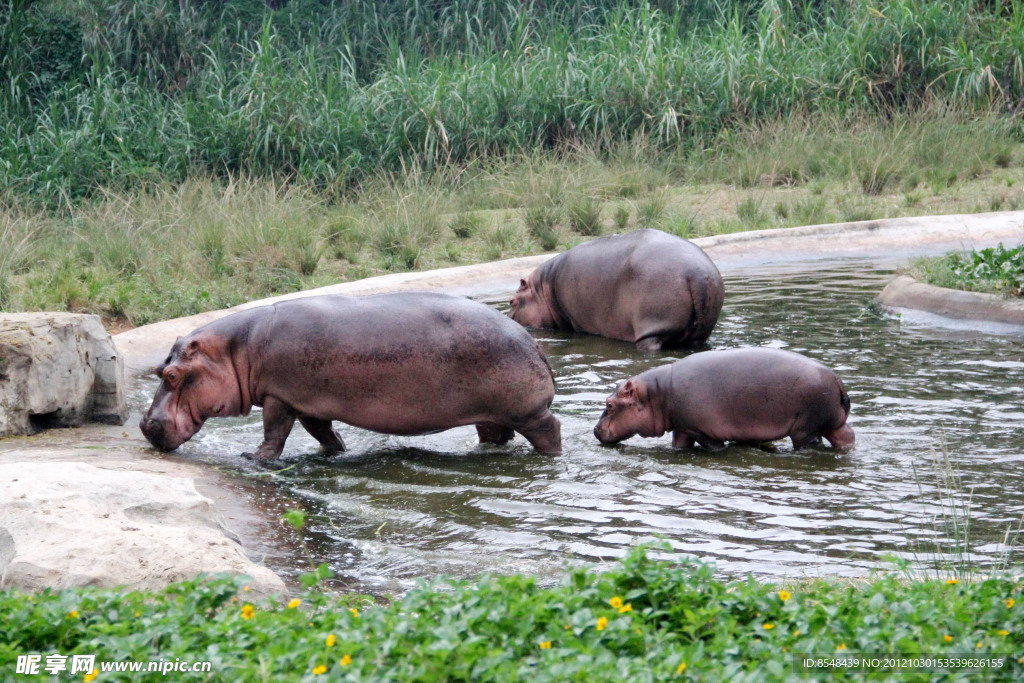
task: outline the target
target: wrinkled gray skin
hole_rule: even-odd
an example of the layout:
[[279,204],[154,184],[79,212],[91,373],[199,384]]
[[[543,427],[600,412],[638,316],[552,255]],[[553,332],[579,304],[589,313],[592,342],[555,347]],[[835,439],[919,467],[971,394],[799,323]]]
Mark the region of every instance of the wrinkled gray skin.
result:
[[701,249],[687,240],[656,230],[644,229],[621,236],[609,236],[578,245],[544,263],[523,280],[511,301],[511,317],[524,326],[552,328],[583,332],[633,342],[642,351],[700,345],[709,337],[718,319],[724,301],[724,285],[718,269]]
[[822,436],[836,449],[847,450],[855,446],[854,432],[846,422],[850,409],[849,398],[841,381],[830,368],[797,353],[770,348],[746,348],[697,353],[674,363],[649,370],[621,383],[606,402],[606,407],[593,432],[602,443],[616,443],[637,434],[646,437],[657,437],[672,431],[674,447],[691,448],[695,442],[710,450],[720,450],[729,442],[757,444],[790,437],[795,450],[817,444]]
[[177,340],[166,360],[156,371],[162,381],[139,427],[155,447],[171,451],[197,433],[207,418],[246,415],[254,405],[263,407],[264,440],[253,456],[262,462],[279,457],[296,418],[327,452],[344,451],[344,444],[331,427],[332,420],[387,434],[408,435],[431,433],[463,425],[476,425],[481,442],[505,443],[518,431],[544,454],[561,451],[560,424],[549,410],[554,394],[553,376],[541,349],[525,329],[485,305],[459,297],[427,293],[404,293],[357,297],[330,295],[297,299],[235,313],[204,326]]

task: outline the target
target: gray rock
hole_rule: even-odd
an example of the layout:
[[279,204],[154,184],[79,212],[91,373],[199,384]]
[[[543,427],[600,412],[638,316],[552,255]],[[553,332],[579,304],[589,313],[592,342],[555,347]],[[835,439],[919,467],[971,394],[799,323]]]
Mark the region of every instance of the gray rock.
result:
[[0,588],[15,587],[25,591],[85,586],[112,587],[120,586],[152,590],[205,573],[225,572],[252,576],[251,588],[258,595],[285,592],[285,584],[272,571],[249,560],[221,523],[211,501],[197,492],[192,479],[144,472],[107,469],[82,463],[22,461],[0,465]]
[[45,312],[0,314],[0,435],[32,434],[46,428],[76,426],[90,420],[122,425],[127,417],[123,361],[96,315]]

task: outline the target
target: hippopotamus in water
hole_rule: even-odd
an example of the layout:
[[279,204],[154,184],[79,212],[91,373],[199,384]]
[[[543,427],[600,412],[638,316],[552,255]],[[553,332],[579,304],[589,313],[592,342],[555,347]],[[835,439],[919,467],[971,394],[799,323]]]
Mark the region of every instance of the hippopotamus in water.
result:
[[855,441],[854,432],[846,422],[850,409],[850,400],[841,380],[826,366],[794,352],[767,348],[745,348],[697,353],[677,362],[646,371],[620,384],[606,402],[606,407],[593,432],[602,443],[616,443],[636,434],[646,437],[656,437],[672,431],[674,447],[688,448],[697,443],[711,450],[723,449],[726,442],[761,443],[791,437],[794,449],[816,444],[822,436],[836,449],[851,449]]
[[578,245],[544,263],[523,280],[511,301],[511,318],[527,327],[544,327],[583,332],[633,342],[642,351],[702,344],[710,335],[718,319],[724,301],[724,285],[718,269],[701,249],[687,240],[651,228],[621,236],[617,235],[601,238]]
[[334,295],[306,297],[238,312],[201,327],[175,342],[168,357],[156,372],[162,381],[139,428],[156,448],[171,451],[197,433],[207,418],[246,415],[254,405],[263,407],[264,439],[253,456],[261,462],[279,457],[296,418],[327,452],[344,451],[345,445],[331,427],[332,419],[382,433],[401,435],[427,434],[463,425],[476,425],[481,442],[504,444],[518,431],[539,451],[552,454],[561,451],[560,423],[549,410],[554,394],[553,376],[544,354],[527,331],[488,306],[459,297],[428,293],[404,293],[354,297]]

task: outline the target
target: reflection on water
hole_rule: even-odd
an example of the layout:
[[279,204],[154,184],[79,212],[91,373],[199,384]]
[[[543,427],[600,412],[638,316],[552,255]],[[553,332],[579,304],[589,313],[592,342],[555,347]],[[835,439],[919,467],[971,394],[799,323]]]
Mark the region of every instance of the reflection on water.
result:
[[[284,455],[298,463],[268,483],[301,500],[311,513],[313,545],[339,575],[360,590],[399,592],[415,578],[444,574],[467,577],[486,571],[521,571],[549,578],[574,561],[599,562],[620,557],[635,543],[661,537],[679,552],[714,560],[722,572],[772,576],[859,575],[887,554],[908,552],[908,540],[928,542],[935,532],[934,516],[940,512],[931,459],[942,443],[957,466],[965,489],[972,489],[972,537],[982,542],[980,562],[991,562],[1000,550],[996,542],[1024,508],[1024,359],[1022,338],[905,324],[874,312],[869,303],[891,274],[864,262],[849,262],[822,273],[749,272],[727,276],[724,314],[710,342],[713,349],[762,344],[801,352],[835,369],[848,387],[858,448],[842,456],[825,449],[793,453],[788,439],[771,452],[736,446],[718,454],[670,449],[670,439],[633,439],[614,447],[602,447],[591,434],[606,397],[617,382],[650,367],[680,358],[680,352],[644,356],[625,343],[550,332],[537,333],[558,378],[555,411],[562,421],[564,453],[556,458],[536,454],[520,436],[509,447],[478,446],[472,427],[421,437],[391,437],[339,426],[350,451],[335,460],[315,456],[316,443],[296,425]],[[261,428],[258,413],[244,419],[212,421],[180,452],[189,457],[240,464],[236,455],[259,444]]]

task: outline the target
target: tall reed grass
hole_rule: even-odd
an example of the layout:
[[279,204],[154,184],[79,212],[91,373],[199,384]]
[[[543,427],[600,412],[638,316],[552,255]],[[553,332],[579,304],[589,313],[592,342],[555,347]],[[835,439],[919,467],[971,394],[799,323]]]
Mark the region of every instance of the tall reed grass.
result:
[[[739,127],[807,112],[828,112],[842,118],[912,109],[935,97],[964,108],[1019,110],[1024,99],[1024,0],[981,4],[968,0],[887,0],[876,4],[730,0],[713,3],[521,2],[496,0],[431,3],[359,0],[334,4],[294,0],[275,12],[255,0],[210,4],[153,0],[107,3],[96,0],[12,0],[0,7],[0,73],[6,86],[0,99],[0,199],[66,210],[105,187],[123,191],[163,180],[180,183],[193,174],[299,179],[332,201],[376,174],[449,168],[538,148],[561,149],[580,144],[602,151],[638,137],[663,150],[701,150],[717,144]],[[864,153],[877,163],[864,168],[860,181],[866,192],[883,192],[892,181],[885,152],[868,146]],[[780,178],[807,172],[797,167],[779,169]],[[1019,124],[1007,127],[1019,139]]]

